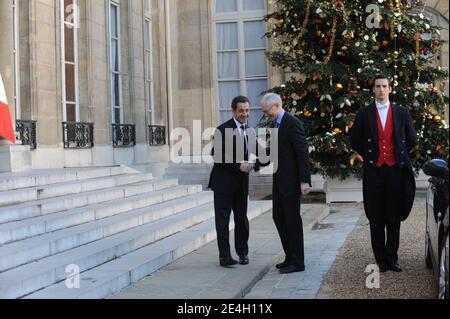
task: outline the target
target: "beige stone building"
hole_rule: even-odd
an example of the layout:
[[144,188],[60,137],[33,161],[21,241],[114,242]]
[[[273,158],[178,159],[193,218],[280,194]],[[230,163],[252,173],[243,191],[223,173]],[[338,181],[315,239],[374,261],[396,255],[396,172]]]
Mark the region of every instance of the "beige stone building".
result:
[[[125,164],[156,167],[168,162],[170,151],[169,131],[180,126],[192,132],[193,120],[200,120],[203,128],[214,127],[230,116],[229,104],[232,97],[241,94],[249,96],[254,107],[251,124],[255,124],[260,118],[257,97],[260,92],[283,81],[283,74],[275,74],[264,58],[264,53],[270,44],[260,37],[266,32],[263,17],[268,11],[268,0],[0,0],[0,68],[7,94],[11,116],[23,145],[10,145],[0,140],[0,171],[20,170],[32,168],[52,168]],[[425,13],[444,28],[442,38],[448,41],[448,1],[427,1]],[[443,67],[448,67],[448,43],[444,48],[440,61]]]

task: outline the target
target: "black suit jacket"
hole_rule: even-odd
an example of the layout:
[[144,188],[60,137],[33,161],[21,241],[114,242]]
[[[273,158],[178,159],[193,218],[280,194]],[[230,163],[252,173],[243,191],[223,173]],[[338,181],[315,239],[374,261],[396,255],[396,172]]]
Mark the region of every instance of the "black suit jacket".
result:
[[[400,217],[402,221],[408,217],[412,207],[415,195],[415,180],[412,165],[409,154],[414,148],[417,142],[416,132],[409,112],[407,108],[392,104],[392,109],[394,128],[395,155],[398,166],[405,171],[404,178],[404,186],[399,195],[403,196],[403,209],[400,213]],[[351,142],[352,148],[360,154],[364,160],[364,170],[375,168],[379,155],[377,112],[375,102],[370,106],[365,108],[361,108],[357,114],[354,124],[351,130]],[[367,181],[363,173],[363,193],[365,205],[365,210],[367,215],[366,201],[367,196],[367,184],[371,181]]]
[[[287,196],[300,194],[300,183],[306,183],[311,185],[311,179],[309,165],[309,147],[306,138],[304,129],[301,121],[286,111],[283,117],[277,134],[271,137],[271,143],[273,143],[273,138],[277,138],[278,142],[278,158],[273,160],[276,170],[273,176],[273,182],[277,187],[282,196]],[[258,171],[261,165],[258,161],[254,171]]]
[[[225,150],[226,143],[225,139],[226,135],[226,129],[230,129],[235,130],[237,127],[233,118],[228,121],[220,125],[217,129],[221,134],[221,140],[214,139],[212,153],[214,156],[214,150],[220,147],[222,148],[222,157],[220,161],[215,161],[210,176],[208,187],[214,191],[219,193],[228,194],[233,193],[242,186],[244,193],[248,195],[249,174],[240,171],[240,160],[236,158],[237,141],[236,140],[237,136],[233,136],[233,148],[232,150],[233,154],[226,154],[226,148]],[[232,156],[232,162],[226,160],[226,156]]]

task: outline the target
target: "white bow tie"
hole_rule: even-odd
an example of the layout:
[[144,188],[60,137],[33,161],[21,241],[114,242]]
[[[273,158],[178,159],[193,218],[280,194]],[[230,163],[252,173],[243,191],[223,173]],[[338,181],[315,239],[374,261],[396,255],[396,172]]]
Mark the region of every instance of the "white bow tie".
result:
[[383,104],[379,104],[377,103],[376,107],[379,109],[384,109],[388,107],[389,105],[389,103]]

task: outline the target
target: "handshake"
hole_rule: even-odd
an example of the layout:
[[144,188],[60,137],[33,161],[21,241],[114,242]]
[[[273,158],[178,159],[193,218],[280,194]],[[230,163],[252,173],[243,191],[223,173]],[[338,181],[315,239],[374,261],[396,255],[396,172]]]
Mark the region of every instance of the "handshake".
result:
[[240,171],[246,173],[250,173],[254,167],[254,164],[252,163],[250,163],[246,161],[242,161],[240,165]]

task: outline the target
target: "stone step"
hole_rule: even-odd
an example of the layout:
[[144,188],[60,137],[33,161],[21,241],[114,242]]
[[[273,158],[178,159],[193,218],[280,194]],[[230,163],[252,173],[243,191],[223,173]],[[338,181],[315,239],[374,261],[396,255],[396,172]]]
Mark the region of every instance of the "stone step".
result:
[[166,173],[172,173],[179,172],[184,173],[182,172],[190,171],[202,174],[203,173],[210,173],[212,169],[213,166],[199,166],[194,165],[190,166],[175,166],[169,167],[166,171]]
[[[160,180],[159,183],[151,183],[135,185],[129,185],[129,189],[125,191],[130,191],[129,197],[119,198],[100,203],[84,206],[79,208],[62,211],[58,213],[49,214],[16,222],[12,222],[0,225],[0,246],[5,244],[31,237],[86,223],[118,214],[129,208],[132,209],[138,208],[142,205],[147,205],[150,203],[158,203],[164,200],[164,192],[173,190],[166,188],[171,186],[176,187],[176,180]],[[141,202],[144,197],[145,202]],[[159,186],[155,189],[155,185]]]
[[72,181],[67,181],[38,186],[0,192],[0,206],[4,206],[36,200],[57,197],[72,194],[77,194],[89,191],[113,187],[148,180],[152,178],[152,174],[145,174],[139,173],[137,174],[123,174],[112,176],[95,177],[91,178]]
[[[106,298],[135,282],[163,267],[209,242],[216,238],[214,218],[207,219],[202,216],[205,221],[152,244],[136,250],[119,258],[115,259],[100,266],[84,272],[80,274],[80,287],[77,289],[68,289],[65,280],[29,295],[25,298],[30,299],[45,299],[49,298],[53,299],[98,298]],[[249,202],[248,219],[252,219],[266,212],[271,209],[271,202],[264,201],[262,202]],[[209,205],[203,208],[208,215],[213,216],[213,206]],[[230,225],[230,229],[234,229],[234,224],[231,220]],[[73,279],[70,275],[69,282]],[[63,273],[64,278],[68,275]]]
[[201,186],[197,185],[191,185],[189,186],[180,186],[167,190],[138,195],[131,200],[117,200],[113,203],[106,203],[96,209],[92,214],[96,214],[96,221],[72,227],[11,243],[0,247],[0,272],[52,255],[65,251],[114,234],[120,232],[136,227],[142,219],[141,215],[134,216],[139,210],[151,205],[201,192]]
[[112,167],[79,168],[52,169],[50,170],[35,170],[27,172],[13,173],[0,173],[0,191],[6,191],[23,188],[47,185],[69,181],[74,181],[92,178],[118,175],[121,174],[134,172],[135,171],[125,166],[116,166]]
[[262,183],[260,184],[253,184],[249,185],[249,188],[253,190],[270,190],[268,191],[272,192],[272,183]]
[[209,175],[206,179],[206,177],[194,176],[190,176],[172,175],[165,175],[164,178],[177,178],[180,184],[184,185],[193,184],[198,184],[207,185],[209,181]]
[[81,272],[91,269],[145,246],[167,237],[186,228],[199,223],[213,216],[212,196],[208,191],[191,196],[187,199],[179,199],[152,207],[140,212],[142,219],[141,223],[134,228],[67,251],[40,260],[5,272],[0,273],[0,298],[17,298],[51,285],[66,278],[66,266],[71,265],[77,265]]
[[273,180],[273,176],[271,175],[250,175],[249,183],[268,183],[272,184]]
[[[196,174],[195,172],[189,171],[183,171],[178,173],[172,172],[170,172],[164,175],[164,177],[171,178],[176,178],[183,179],[183,181],[190,181],[188,180],[197,181],[208,181],[210,176],[210,171],[206,172],[204,173],[206,174]],[[249,179],[250,183],[272,183],[273,179],[272,175],[255,175],[251,174]]]
[[199,169],[211,169],[213,166],[213,164],[208,164],[204,162],[198,163],[193,163],[192,161],[189,163],[170,163],[170,164],[167,169],[170,170],[179,168],[186,169],[196,168]]
[[148,192],[160,190],[178,185],[178,179],[155,179],[151,178],[146,181],[119,186],[67,196],[41,200],[32,201],[21,204],[12,205],[4,207],[0,207],[0,225],[7,222],[17,221],[72,209],[116,199],[128,197]]

